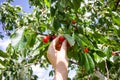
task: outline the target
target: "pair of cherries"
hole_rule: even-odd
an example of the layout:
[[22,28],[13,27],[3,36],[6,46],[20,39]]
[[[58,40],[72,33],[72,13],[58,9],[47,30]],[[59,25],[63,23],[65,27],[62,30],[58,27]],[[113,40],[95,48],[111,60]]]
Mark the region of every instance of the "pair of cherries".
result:
[[[61,49],[62,43],[65,39],[63,36],[60,36],[59,39],[59,41],[57,42],[55,46],[56,50],[60,51],[59,50]],[[50,36],[51,35],[46,35],[48,36],[43,37],[42,41],[45,43],[47,43],[47,42],[51,41],[57,37],[56,35]]]
[[[51,35],[53,36],[48,35],[44,37],[43,37],[42,41],[45,43],[48,43],[46,42],[51,41],[57,37],[56,35]],[[59,39],[60,42],[62,42],[66,39],[62,36],[60,36]]]

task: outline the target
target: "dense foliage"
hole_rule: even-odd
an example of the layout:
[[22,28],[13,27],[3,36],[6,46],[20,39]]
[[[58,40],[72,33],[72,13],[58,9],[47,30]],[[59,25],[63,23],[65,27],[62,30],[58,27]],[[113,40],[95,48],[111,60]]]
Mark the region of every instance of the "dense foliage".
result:
[[[51,40],[47,42],[43,42],[42,38],[47,35],[51,36],[56,35],[56,36],[60,35],[64,36],[67,40],[70,46],[68,48],[69,66],[72,70],[77,65],[78,70],[77,71],[77,75],[75,76],[75,80],[83,79],[87,79],[87,78],[91,79],[96,80],[99,78],[104,79],[116,80],[120,79],[120,43],[120,7],[119,0],[63,0],[29,0],[29,4],[30,4],[32,8],[34,6],[33,12],[29,13],[25,13],[20,6],[13,6],[9,3],[14,0],[8,0],[8,1],[1,4],[0,7],[0,21],[2,25],[3,29],[10,37],[12,42],[7,46],[6,53],[1,50],[0,51],[0,78],[5,77],[5,80],[26,80],[24,79],[31,80],[36,80],[37,76],[33,75],[32,74],[32,70],[30,65],[37,64],[39,64],[41,68],[42,67],[47,68],[49,64],[49,62],[46,57],[46,53],[49,43],[50,45]],[[3,38],[3,36],[0,32],[0,37]],[[50,72],[50,75],[52,75],[52,72]]]

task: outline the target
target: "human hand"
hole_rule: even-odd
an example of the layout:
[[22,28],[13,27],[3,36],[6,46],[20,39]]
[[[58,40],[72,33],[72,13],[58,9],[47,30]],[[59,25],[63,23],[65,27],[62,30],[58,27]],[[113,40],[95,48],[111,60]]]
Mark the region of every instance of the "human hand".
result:
[[67,73],[68,65],[67,50],[67,42],[65,39],[62,44],[63,45],[59,44],[59,37],[58,37],[54,39],[51,43],[48,49],[47,53],[47,57],[55,70],[55,78],[53,79],[58,80],[60,79],[61,80],[67,80]]

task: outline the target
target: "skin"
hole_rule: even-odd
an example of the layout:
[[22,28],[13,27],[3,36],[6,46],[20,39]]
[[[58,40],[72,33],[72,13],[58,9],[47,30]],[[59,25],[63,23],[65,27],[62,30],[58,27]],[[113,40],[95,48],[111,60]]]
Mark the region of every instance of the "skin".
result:
[[[61,46],[60,45],[59,42],[59,36],[53,40],[49,46],[47,53],[47,57],[50,62],[52,65],[55,71],[55,75],[53,80],[67,80],[68,74],[68,64],[67,49],[67,42],[65,39],[63,42],[61,45]],[[58,46],[60,46],[61,47],[57,47]]]

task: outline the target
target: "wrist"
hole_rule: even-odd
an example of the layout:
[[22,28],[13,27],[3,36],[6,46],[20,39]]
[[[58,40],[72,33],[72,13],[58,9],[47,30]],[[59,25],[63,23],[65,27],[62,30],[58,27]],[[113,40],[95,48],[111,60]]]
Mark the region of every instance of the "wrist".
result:
[[68,74],[68,67],[62,66],[58,67],[56,67],[55,72],[55,76],[54,80],[67,80]]
[[67,74],[67,73],[55,72],[55,75],[54,80],[67,80],[68,75]]

